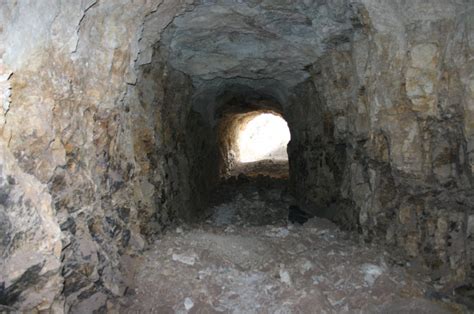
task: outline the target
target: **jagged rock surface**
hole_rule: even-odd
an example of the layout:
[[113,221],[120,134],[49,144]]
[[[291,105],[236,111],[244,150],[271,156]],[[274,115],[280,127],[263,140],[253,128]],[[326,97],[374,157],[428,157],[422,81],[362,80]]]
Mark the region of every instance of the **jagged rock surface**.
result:
[[149,248],[145,254],[128,261],[135,269],[129,273],[131,284],[121,312],[135,311],[169,313],[373,313],[398,313],[402,312],[433,313],[448,313],[464,310],[463,306],[428,297],[435,294],[434,288],[424,282],[424,278],[410,275],[401,267],[393,264],[389,253],[376,246],[368,247],[357,242],[350,233],[341,231],[337,226],[325,219],[313,218],[302,226],[287,224],[286,217],[289,203],[283,196],[284,181],[261,177],[255,178],[241,176],[239,180],[231,179],[218,198],[223,202],[214,206],[214,213],[206,224],[187,225],[168,232]]
[[[223,112],[243,113],[252,110],[273,110],[285,116],[293,135],[289,148],[291,187],[301,207],[361,233],[366,240],[383,242],[403,261],[418,263],[441,284],[449,288],[469,278],[474,264],[474,220],[472,186],[474,163],[474,32],[472,0],[421,1],[379,0],[298,1],[164,0],[112,1],[0,0],[0,299],[3,306],[25,311],[48,309],[74,312],[113,309],[115,299],[127,291],[121,257],[139,252],[169,225],[200,216],[223,165],[231,164],[232,155],[215,147],[226,135],[215,131]],[[11,263],[30,251],[31,263]]]

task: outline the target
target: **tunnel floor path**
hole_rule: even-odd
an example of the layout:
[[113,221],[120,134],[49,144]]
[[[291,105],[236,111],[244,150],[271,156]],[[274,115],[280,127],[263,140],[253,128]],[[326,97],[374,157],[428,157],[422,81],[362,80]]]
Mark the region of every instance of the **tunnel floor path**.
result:
[[229,178],[218,190],[212,206],[213,212],[205,222],[194,225],[184,225],[168,232],[143,255],[131,261],[134,270],[130,275],[131,283],[123,312],[170,313],[418,313],[454,313],[462,311],[455,305],[425,298],[431,288],[421,279],[412,277],[401,267],[392,264],[388,253],[379,247],[359,243],[352,233],[342,231],[325,219],[312,218],[302,226],[287,223],[288,208],[292,201],[286,191],[286,177],[272,178],[254,172],[250,176],[242,175]]

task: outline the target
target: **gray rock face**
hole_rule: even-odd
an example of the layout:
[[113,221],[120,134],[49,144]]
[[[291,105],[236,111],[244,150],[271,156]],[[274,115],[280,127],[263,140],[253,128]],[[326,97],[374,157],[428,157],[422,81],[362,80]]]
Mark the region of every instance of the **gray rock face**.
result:
[[[469,19],[455,3],[430,3],[429,11],[424,12],[422,3],[404,4],[396,2],[392,6],[366,4],[367,13],[360,16],[364,26],[354,33],[350,51],[334,50],[328,53],[312,66],[312,82],[301,85],[294,96],[289,123],[294,125],[290,156],[294,190],[316,214],[328,217],[347,227],[360,230],[364,238],[369,240],[380,239],[400,249],[397,255],[408,260],[416,260],[428,268],[432,278],[444,284],[461,280],[471,271],[470,261],[463,256],[473,255],[470,241],[466,236],[467,216],[472,212],[472,165],[470,161],[468,126],[465,113],[472,100],[470,94],[460,91],[469,89],[459,61],[469,68],[472,62],[463,59],[462,55],[472,55],[467,37],[458,36],[460,29],[465,29]],[[419,14],[403,14],[415,11]]]
[[281,79],[292,85],[306,79],[308,75],[304,68],[314,63],[329,47],[348,42],[352,28],[351,19],[353,13],[348,3],[326,3],[322,1],[281,1],[276,3],[271,1],[255,1],[243,2],[222,0],[224,1],[204,1],[192,10],[175,19],[169,28],[171,40],[162,44],[169,45],[171,49],[170,62],[174,67],[194,77],[208,80],[218,77],[227,78],[240,77],[257,79],[268,78]]
[[237,1],[145,0],[131,1],[56,1],[0,0],[0,304],[23,311],[54,309],[60,311],[116,310],[114,300],[127,290],[121,260],[128,254],[137,254],[165,228],[181,220],[198,218],[221,169],[232,163],[224,143],[229,133],[218,133],[224,115],[234,116],[257,109],[279,111],[287,120],[293,136],[289,149],[292,189],[304,208],[358,231],[364,239],[388,244],[404,261],[418,260],[441,285],[461,282],[471,274],[474,263],[472,172],[474,168],[474,30],[472,0],[418,1],[339,0],[335,1]]
[[3,158],[0,167],[0,257],[0,304],[7,306],[21,305],[20,309],[25,310],[35,307],[39,310],[47,310],[60,294],[62,286],[60,254],[62,247],[60,230],[52,208],[51,197],[47,192],[47,188],[32,176],[23,172],[16,166],[14,158],[2,143],[0,149]]

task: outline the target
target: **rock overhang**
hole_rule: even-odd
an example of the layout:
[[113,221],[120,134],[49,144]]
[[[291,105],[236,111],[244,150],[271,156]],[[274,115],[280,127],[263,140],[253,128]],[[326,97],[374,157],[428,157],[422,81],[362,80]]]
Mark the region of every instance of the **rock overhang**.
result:
[[231,107],[239,112],[238,107],[243,111],[247,111],[253,109],[271,109],[281,113],[288,104],[290,91],[285,83],[276,79],[250,79],[238,77],[229,79],[218,78],[211,80],[196,80],[194,83],[194,93],[191,106],[194,111],[198,112],[212,125],[216,124],[222,112]]
[[321,57],[329,49],[347,44],[354,29],[355,11],[348,1],[309,1],[305,0],[291,1],[251,1],[215,0],[213,1],[199,1],[179,16],[175,18],[165,31],[158,46],[166,48],[169,52],[168,63],[176,69],[187,74],[195,81],[206,81],[218,79],[231,79],[238,78],[255,80],[268,79],[278,80],[291,87],[307,79],[309,75],[307,68]]

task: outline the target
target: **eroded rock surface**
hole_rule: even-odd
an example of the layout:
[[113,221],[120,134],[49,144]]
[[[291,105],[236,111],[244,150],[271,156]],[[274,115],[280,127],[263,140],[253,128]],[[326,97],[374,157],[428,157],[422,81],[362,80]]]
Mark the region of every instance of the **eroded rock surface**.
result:
[[[74,312],[114,310],[115,300],[128,291],[122,262],[125,255],[138,254],[168,227],[180,222],[201,219],[220,173],[226,173],[233,157],[223,144],[227,138],[217,130],[225,114],[239,114],[256,110],[278,111],[287,121],[293,137],[289,145],[290,187],[299,206],[362,235],[365,241],[387,245],[400,262],[415,264],[447,291],[471,279],[474,262],[474,197],[472,192],[474,161],[474,29],[472,0],[391,1],[387,0],[294,1],[172,0],[105,1],[87,0],[69,2],[59,1],[0,0],[0,305],[26,311],[51,309]],[[188,295],[184,306],[191,309],[199,303]]]
[[61,273],[61,232],[52,206],[51,197],[47,191],[47,187],[32,176],[19,169],[15,162],[15,158],[10,154],[4,145],[0,144],[3,159],[0,168],[0,255],[0,304],[14,310],[14,305],[21,304],[21,310],[26,310],[36,307],[40,310],[48,310],[54,302],[60,295],[63,285]]
[[[135,65],[140,50],[139,43],[147,15],[174,17],[183,7],[176,1],[109,2],[83,1],[68,4],[55,1],[2,1],[0,8],[1,29],[0,36],[0,83],[1,115],[0,122],[2,185],[6,190],[0,211],[2,216],[2,276],[0,280],[2,304],[25,311],[48,309],[55,305],[55,311],[88,312],[105,308],[107,300],[123,295],[125,290],[119,256],[144,248],[147,237],[151,238],[173,219],[173,212],[155,210],[158,203],[164,208],[174,201],[172,196],[157,202],[157,195],[171,195],[179,186],[162,185],[162,178],[174,166],[173,161],[158,156],[155,145],[160,145],[155,138],[167,127],[160,123],[160,106],[147,107],[146,95],[136,88],[137,79],[146,80]],[[175,92],[164,92],[164,84],[153,91],[163,97],[174,98]],[[183,85],[173,87],[182,91],[187,80],[181,79]],[[16,263],[14,259],[24,259],[30,262]],[[163,65],[158,71],[166,72]],[[141,83],[141,91],[147,84]]]
[[172,54],[169,59],[172,65],[196,78],[208,80],[218,77],[230,78],[239,77],[259,79],[264,78],[277,78],[293,85],[309,77],[305,67],[313,63],[330,47],[347,41],[352,28],[351,21],[353,12],[346,3],[318,1],[249,1],[244,4],[239,1],[223,1],[204,1],[190,12],[176,18],[169,30],[173,32],[170,44]]
[[[359,230],[368,240],[383,239],[389,244],[401,249],[397,254],[407,260],[414,260],[427,266],[433,279],[442,283],[455,282],[471,273],[472,265],[464,256],[472,255],[466,217],[472,216],[472,175],[469,148],[470,137],[466,132],[465,108],[473,101],[467,90],[464,70],[457,65],[464,54],[472,55],[468,37],[459,36],[470,22],[464,12],[454,15],[450,13],[460,8],[447,1],[425,4],[417,2],[406,5],[395,1],[389,8],[382,5],[366,6],[367,12],[360,11],[360,29],[354,35],[349,48],[332,50],[312,66],[312,81],[297,88],[300,94],[294,97],[289,123],[294,125],[293,139],[290,145],[290,172],[293,176],[294,190],[316,214],[327,217],[350,229]],[[322,117],[319,122],[313,123],[316,116]],[[465,62],[466,67],[471,67],[473,62]],[[405,14],[419,10],[419,14]],[[421,8],[429,10],[421,14]]]

